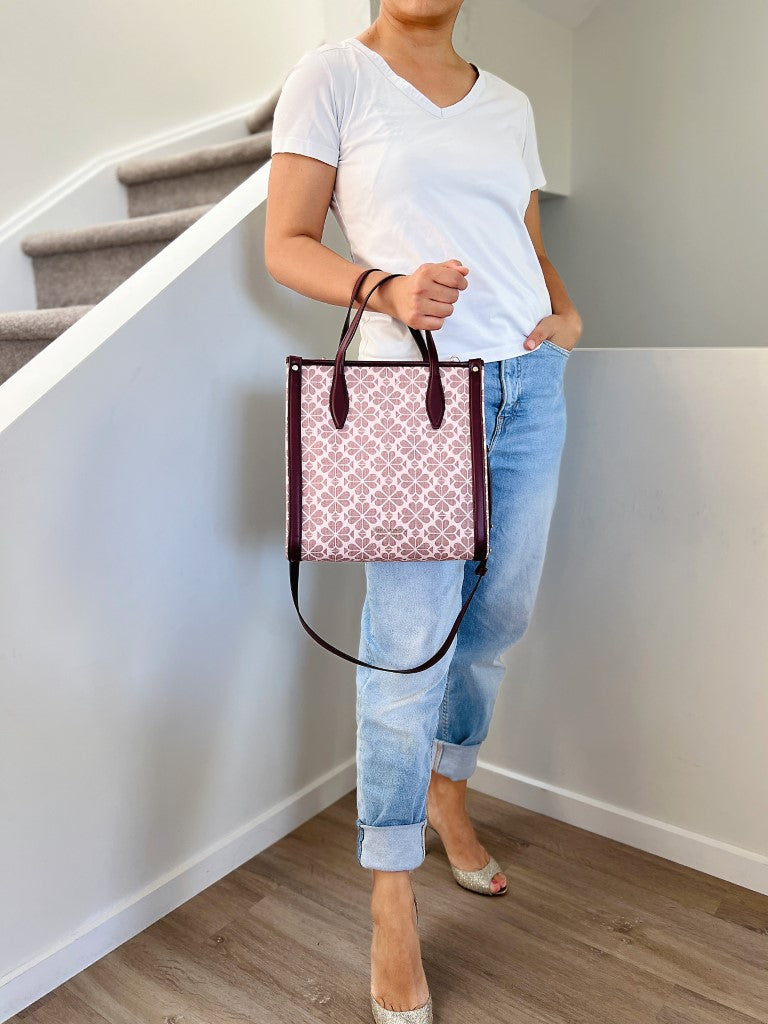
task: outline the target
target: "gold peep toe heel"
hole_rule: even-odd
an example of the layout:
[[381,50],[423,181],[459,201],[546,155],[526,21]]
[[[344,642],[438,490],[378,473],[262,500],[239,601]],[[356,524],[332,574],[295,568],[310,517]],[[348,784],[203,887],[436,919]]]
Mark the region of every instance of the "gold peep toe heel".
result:
[[[418,1007],[404,1011],[395,1011],[382,1007],[371,992],[370,996],[373,1018],[376,1024],[433,1024],[432,998],[431,993],[425,1003]],[[416,918],[418,926],[418,907],[414,893],[414,903],[416,910]]]
[[[494,875],[500,872],[505,873],[493,856],[489,854],[489,860],[483,868],[472,870],[464,870],[456,867],[448,860],[454,878],[459,885],[470,891],[493,896],[500,896],[508,892],[508,885],[494,892],[491,888],[491,881]],[[427,827],[431,828],[439,836],[438,832],[429,822],[427,817]]]

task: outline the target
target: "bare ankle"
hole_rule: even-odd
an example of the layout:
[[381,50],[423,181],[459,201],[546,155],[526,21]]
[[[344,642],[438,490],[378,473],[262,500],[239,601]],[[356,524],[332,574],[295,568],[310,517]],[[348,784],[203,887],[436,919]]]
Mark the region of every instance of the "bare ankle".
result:
[[399,911],[411,905],[414,900],[414,893],[411,878],[410,871],[382,871],[373,869],[372,873],[371,908],[374,913],[396,909]]
[[465,804],[466,798],[467,780],[454,781],[440,775],[432,770],[431,779],[427,794],[427,808],[428,816],[436,823],[447,817],[452,818],[466,814]]

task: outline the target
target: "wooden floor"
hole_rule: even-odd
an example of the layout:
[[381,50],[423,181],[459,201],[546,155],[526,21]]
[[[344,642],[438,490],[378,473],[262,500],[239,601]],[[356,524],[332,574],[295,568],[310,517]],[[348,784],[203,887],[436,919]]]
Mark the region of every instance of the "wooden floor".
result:
[[[768,898],[470,790],[467,800],[481,840],[506,869],[510,893],[498,899],[463,891],[452,879],[439,839],[428,832],[426,860],[414,873],[424,965],[433,996],[435,1024],[647,1024],[745,1024],[768,1021]],[[344,1024],[369,1021],[369,873],[355,862],[355,791],[12,1019],[27,1024]]]

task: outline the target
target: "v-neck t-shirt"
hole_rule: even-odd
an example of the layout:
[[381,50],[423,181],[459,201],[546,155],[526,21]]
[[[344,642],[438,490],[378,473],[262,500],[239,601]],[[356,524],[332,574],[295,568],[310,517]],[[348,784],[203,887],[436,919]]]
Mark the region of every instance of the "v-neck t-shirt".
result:
[[[463,98],[442,108],[392,69],[385,59],[354,36],[307,51],[287,74],[274,112],[271,153],[292,152],[311,156],[337,168],[330,208],[347,242],[354,263],[392,273],[412,274],[420,264],[459,259],[469,270],[452,312],[432,334],[440,358],[497,360],[530,353],[522,344],[541,318],[553,311],[540,263],[523,219],[533,191],[546,183],[538,152],[533,110],[526,94],[500,77],[475,65],[477,78]],[[359,359],[420,360],[420,352],[407,325],[388,314],[366,308],[359,323]]]

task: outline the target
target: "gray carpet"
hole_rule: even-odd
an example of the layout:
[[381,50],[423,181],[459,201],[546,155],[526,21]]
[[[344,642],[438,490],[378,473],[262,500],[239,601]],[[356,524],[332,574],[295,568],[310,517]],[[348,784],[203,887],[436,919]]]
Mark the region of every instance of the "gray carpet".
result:
[[245,122],[246,135],[241,139],[163,157],[139,157],[118,165],[115,172],[126,193],[127,218],[68,230],[50,230],[31,234],[22,239],[22,250],[32,260],[37,306],[35,310],[0,312],[0,384],[92,308],[184,230],[270,159],[272,120],[279,93],[279,88],[252,112]]

